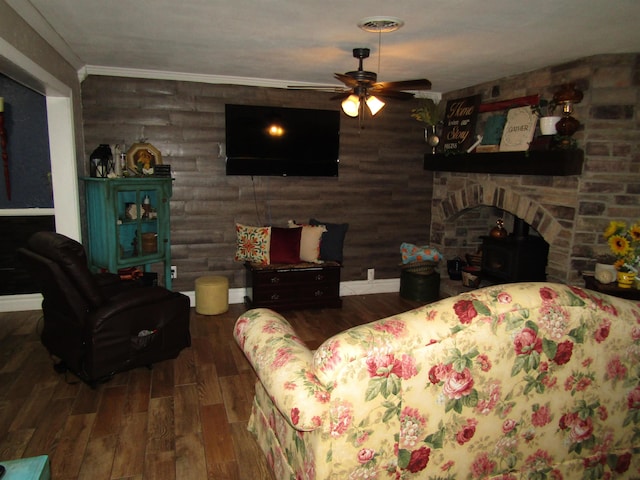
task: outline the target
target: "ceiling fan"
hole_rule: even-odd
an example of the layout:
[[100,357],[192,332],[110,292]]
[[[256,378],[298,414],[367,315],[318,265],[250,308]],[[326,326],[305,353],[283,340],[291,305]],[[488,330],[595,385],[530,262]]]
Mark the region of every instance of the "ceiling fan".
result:
[[352,55],[359,60],[358,70],[347,72],[343,74],[335,73],[334,77],[344,83],[347,89],[330,99],[335,100],[342,100],[342,109],[348,116],[355,117],[360,114],[365,103],[373,116],[385,106],[384,98],[392,99],[407,100],[415,96],[407,91],[431,90],[431,82],[426,79],[420,79],[390,82],[377,82],[377,73],[364,70],[362,61],[370,56],[370,48],[355,48]]
[[[386,105],[382,98],[406,100],[413,98],[411,91],[431,89],[431,82],[426,79],[421,79],[391,82],[377,82],[377,73],[364,70],[362,61],[370,56],[370,48],[353,48],[353,56],[359,60],[358,70],[347,72],[343,74],[335,73],[334,77],[346,85],[346,89],[337,89],[338,94],[330,99],[335,100],[341,100],[344,113],[352,117],[362,116],[365,103],[373,116]],[[365,31],[378,33],[378,66],[380,66],[381,34],[396,31],[405,24],[401,19],[394,17],[367,17],[358,22],[358,27]],[[308,87],[290,87],[293,88],[327,88],[323,87],[306,86]]]

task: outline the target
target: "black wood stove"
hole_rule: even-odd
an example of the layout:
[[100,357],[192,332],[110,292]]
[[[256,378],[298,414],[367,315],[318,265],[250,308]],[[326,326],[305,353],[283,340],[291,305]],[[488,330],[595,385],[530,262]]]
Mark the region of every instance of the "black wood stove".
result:
[[529,234],[529,225],[518,217],[514,217],[514,229],[513,233],[505,237],[498,238],[490,236],[482,236],[482,273],[483,277],[506,283],[526,281],[546,281],[546,270],[549,248],[549,244],[541,237]]

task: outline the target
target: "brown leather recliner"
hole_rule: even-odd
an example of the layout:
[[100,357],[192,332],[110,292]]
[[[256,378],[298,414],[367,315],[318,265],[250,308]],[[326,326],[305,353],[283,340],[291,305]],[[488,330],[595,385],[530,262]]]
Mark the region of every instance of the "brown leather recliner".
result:
[[177,357],[180,351],[191,344],[189,327],[190,303],[188,296],[156,286],[146,288],[133,281],[122,281],[119,276],[111,273],[93,274],[88,268],[85,250],[81,244],[63,235],[52,232],[38,232],[29,238],[26,247],[18,249],[18,254],[39,285],[44,298],[42,304],[44,319],[41,341],[51,355],[59,358],[62,365],[91,385],[110,377],[115,373],[141,366],[149,366],[156,362]]

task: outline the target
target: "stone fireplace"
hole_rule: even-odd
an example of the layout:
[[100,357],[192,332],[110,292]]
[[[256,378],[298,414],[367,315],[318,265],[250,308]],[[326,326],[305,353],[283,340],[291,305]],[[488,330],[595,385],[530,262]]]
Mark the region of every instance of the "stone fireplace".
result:
[[[630,224],[640,221],[640,149],[638,96],[640,92],[640,55],[634,54],[599,55],[473,86],[443,95],[443,100],[481,93],[483,102],[501,101],[536,94],[549,99],[561,84],[574,81],[585,94],[582,102],[576,105],[574,116],[583,124],[574,137],[579,148],[584,151],[584,164],[579,173],[563,175],[543,174],[498,174],[490,169],[468,173],[433,170],[433,189],[430,243],[437,247],[446,259],[478,251],[481,235],[487,235],[499,217],[504,217],[507,230],[512,232],[512,217],[517,216],[530,225],[530,232],[543,238],[549,245],[547,280],[583,286],[582,271],[593,270],[596,257],[609,251],[602,233],[612,219]],[[516,163],[523,159],[513,158]]]
[[[466,254],[481,250],[482,236],[487,236],[498,218],[503,218],[508,232],[521,229],[521,222],[525,222],[528,236],[533,237],[531,241],[535,246],[548,244],[548,256],[546,260],[546,280],[567,283],[572,281],[570,265],[570,242],[576,209],[571,207],[570,197],[576,197],[575,177],[552,177],[546,181],[546,186],[540,185],[540,180],[522,176],[501,175],[457,174],[439,172],[435,174],[435,185],[432,206],[431,244],[437,247],[448,260],[457,256],[464,259]],[[559,183],[563,183],[566,187],[561,189]],[[563,198],[565,205],[560,205]],[[557,178],[556,185],[552,185]]]

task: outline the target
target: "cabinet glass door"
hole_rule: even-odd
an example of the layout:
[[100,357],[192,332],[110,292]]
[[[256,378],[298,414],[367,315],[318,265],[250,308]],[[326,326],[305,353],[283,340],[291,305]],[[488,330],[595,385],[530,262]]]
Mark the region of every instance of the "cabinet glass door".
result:
[[158,242],[159,225],[157,207],[161,197],[157,189],[139,189],[133,190],[122,188],[117,190],[117,210],[118,226],[117,230],[118,250],[118,257],[119,261],[127,260],[136,257],[157,257],[162,255],[162,242]]

